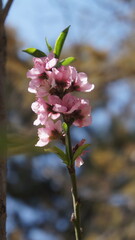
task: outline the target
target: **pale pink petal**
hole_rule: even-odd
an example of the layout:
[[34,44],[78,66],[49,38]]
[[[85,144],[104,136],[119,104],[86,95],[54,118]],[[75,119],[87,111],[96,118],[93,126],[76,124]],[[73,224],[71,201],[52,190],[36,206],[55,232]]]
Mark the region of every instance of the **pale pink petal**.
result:
[[49,95],[48,99],[48,103],[52,105],[57,104],[61,105],[62,101],[61,100],[58,96],[54,95]]
[[75,166],[77,167],[81,167],[84,163],[83,159],[79,156],[75,161]]
[[78,106],[79,107],[81,103],[80,99],[74,96],[73,96],[69,93],[65,95],[62,100],[63,105],[67,107],[67,113],[69,114],[76,110],[77,108],[78,110]]
[[51,132],[53,130],[55,125],[54,122],[50,119],[48,119],[46,123],[46,128],[48,128]]
[[31,93],[32,93],[36,94],[37,93],[36,89],[32,88],[33,87],[28,87],[28,91]]
[[47,115],[51,117],[51,119],[55,120],[59,118],[60,117],[60,113],[54,113],[56,114],[52,113],[50,113]]
[[88,82],[88,78],[86,74],[84,72],[80,72],[79,71],[78,76],[81,81],[82,83],[83,81],[83,85],[87,83]]
[[77,77],[77,72],[75,67],[71,66],[69,66],[70,73],[72,80],[75,80]]
[[39,118],[37,118],[33,123],[33,125],[37,126],[40,125],[41,122]]
[[43,141],[40,139],[35,146],[42,147],[48,144],[49,143],[49,139],[48,141]]
[[68,114],[72,113],[76,110],[77,110],[80,105],[80,102],[79,101],[73,105],[71,109],[67,112]]
[[41,125],[45,125],[48,117],[48,115],[45,111],[44,113],[41,113],[38,115],[40,122]]
[[38,130],[38,134],[39,140],[35,146],[37,146],[41,147],[47,145],[49,142],[49,137],[50,137],[48,133],[45,128],[39,128]]
[[68,106],[69,106],[70,110],[71,108],[77,101],[78,100],[77,97],[74,96],[69,93],[65,95],[62,100],[63,105]]
[[28,70],[27,75],[26,73],[27,78],[32,78],[33,79],[38,77],[40,75],[38,74],[42,74],[41,73],[40,69],[36,68],[32,68],[31,70]]
[[33,112],[38,113],[39,108],[39,104],[38,101],[36,101],[32,103],[31,106],[32,111],[35,111]]
[[88,83],[80,87],[80,91],[87,92],[89,92],[93,90],[95,86],[93,85],[95,84],[90,84]]
[[54,67],[56,64],[58,60],[55,58],[54,58],[49,61],[48,62],[46,65],[46,69],[48,70]]
[[37,97],[41,97],[40,98],[48,95],[49,94],[48,91],[47,92],[45,86],[41,86],[43,87],[39,87],[37,90],[37,95],[36,93]]
[[59,132],[63,131],[62,130],[62,124],[61,120],[59,120],[56,122],[55,122],[50,119],[48,119],[48,121],[46,123],[46,128],[50,130],[48,131],[51,131],[55,129]]
[[48,138],[49,134],[47,130],[46,132],[46,128],[39,128],[38,130],[38,134],[39,138],[43,140]]
[[[54,58],[55,58],[55,56],[53,52],[50,52],[47,57],[48,60],[50,60]],[[58,60],[58,59],[57,58],[57,60]]]
[[86,74],[82,72],[78,73],[78,74],[74,80],[74,84],[73,85],[78,88],[76,89],[77,91],[88,92],[92,91],[94,88],[94,84],[90,84],[88,81],[88,78]]
[[67,109],[67,107],[57,104],[55,104],[53,108],[53,112],[54,111],[62,113],[66,113]]
[[34,64],[34,68],[37,69],[39,69],[37,70],[41,72],[40,73],[44,72],[45,68],[45,65],[46,57],[38,58],[34,57],[33,60]]
[[35,87],[36,88],[40,86],[41,84],[40,80],[36,78],[37,79],[32,79],[29,83],[29,87]]
[[33,58],[34,66],[35,66],[39,67],[43,65],[43,61],[47,58],[46,57],[38,58],[39,57],[35,57]]
[[80,120],[81,119],[78,119],[73,122],[73,126],[74,125],[78,127],[85,127],[90,125],[92,121],[92,119],[90,115],[87,116]]
[[59,82],[64,79],[63,74],[60,70],[61,68],[58,69],[54,68],[53,68],[52,72],[53,70],[53,77],[55,80],[55,81]]
[[62,132],[62,124],[61,120],[59,120],[55,123],[55,128],[59,131],[57,132]]
[[49,78],[50,82],[51,88],[55,88],[56,87],[56,83],[54,78],[51,76],[50,80]]
[[59,70],[57,68],[53,68],[52,71],[54,74],[53,76],[57,76],[55,75],[59,74]]

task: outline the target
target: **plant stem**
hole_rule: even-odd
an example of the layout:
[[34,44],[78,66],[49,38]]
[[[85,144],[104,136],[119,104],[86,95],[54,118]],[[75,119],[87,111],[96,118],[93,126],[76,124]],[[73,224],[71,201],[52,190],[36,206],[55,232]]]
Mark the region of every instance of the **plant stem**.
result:
[[69,161],[69,166],[73,165],[73,158],[72,147],[71,143],[70,130],[70,126],[68,126],[66,137],[66,149]]
[[67,136],[67,140],[68,146],[67,145],[69,155],[70,157],[70,165],[67,166],[71,181],[72,187],[71,191],[72,195],[73,205],[73,212],[71,216],[71,221],[72,221],[74,225],[75,237],[76,240],[81,240],[81,236],[80,219],[80,202],[78,196],[77,186],[76,175],[75,168],[73,160],[73,154],[71,144],[70,132],[70,128],[68,128]]

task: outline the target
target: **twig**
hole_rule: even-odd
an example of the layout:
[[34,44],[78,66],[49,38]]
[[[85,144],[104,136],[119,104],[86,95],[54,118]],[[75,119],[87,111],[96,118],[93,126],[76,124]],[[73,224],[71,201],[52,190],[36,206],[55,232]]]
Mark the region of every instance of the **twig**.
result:
[[80,202],[78,196],[77,185],[76,178],[76,174],[74,165],[73,156],[71,145],[70,131],[70,127],[68,127],[67,138],[68,138],[67,140],[68,144],[67,145],[70,158],[70,164],[71,165],[67,166],[71,181],[72,186],[71,190],[73,203],[73,212],[71,216],[71,221],[73,222],[75,234],[75,239],[77,240],[81,240],[81,235],[80,218]]
[[1,19],[2,23],[4,23],[8,14],[10,8],[13,2],[13,0],[8,0],[5,6],[2,11]]

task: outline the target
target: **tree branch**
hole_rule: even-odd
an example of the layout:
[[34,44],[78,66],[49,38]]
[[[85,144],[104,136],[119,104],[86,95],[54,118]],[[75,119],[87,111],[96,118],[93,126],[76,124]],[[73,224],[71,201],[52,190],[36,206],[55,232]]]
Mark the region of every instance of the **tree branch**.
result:
[[3,23],[4,23],[8,14],[10,8],[13,2],[13,0],[8,0],[4,8],[3,7],[2,16],[1,15],[2,19],[1,19]]

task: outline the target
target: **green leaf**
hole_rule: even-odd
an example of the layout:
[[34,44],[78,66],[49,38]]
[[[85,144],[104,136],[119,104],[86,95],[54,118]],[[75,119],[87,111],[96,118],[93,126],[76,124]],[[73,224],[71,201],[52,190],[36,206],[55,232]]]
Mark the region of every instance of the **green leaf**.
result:
[[47,38],[45,38],[46,44],[49,52],[53,51],[53,49],[49,43],[48,42]]
[[64,59],[59,62],[61,65],[66,66],[68,65],[74,61],[75,61],[75,58],[73,57],[69,57],[65,59]]
[[46,56],[47,55],[43,52],[35,48],[29,48],[22,51],[25,52],[29,54],[30,55],[35,56],[33,57],[38,57],[38,58]]
[[67,133],[68,129],[68,124],[67,126],[66,122],[63,122],[62,127],[65,133]]
[[70,26],[69,26],[61,32],[55,43],[54,50],[55,51],[53,51],[56,57],[59,58],[61,53],[62,48],[68,33]]
[[82,145],[79,147],[78,148],[74,154],[73,156],[73,160],[74,160],[79,156],[80,156],[85,149],[91,145],[89,144],[85,144],[83,145]]
[[66,154],[59,148],[55,146],[54,147],[46,149],[45,150],[44,148],[45,152],[49,152],[54,153],[59,156],[60,160],[61,158],[65,164],[68,164],[68,159]]

